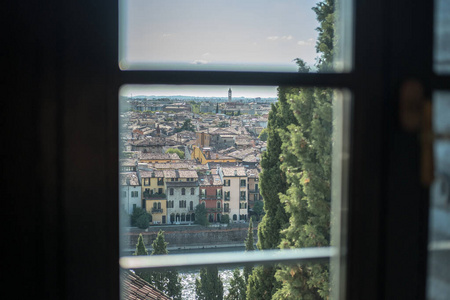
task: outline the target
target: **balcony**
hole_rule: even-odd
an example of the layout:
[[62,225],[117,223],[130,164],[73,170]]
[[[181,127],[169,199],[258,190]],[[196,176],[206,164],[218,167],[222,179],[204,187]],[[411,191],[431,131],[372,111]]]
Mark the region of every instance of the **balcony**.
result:
[[156,193],[152,194],[145,192],[144,191],[143,196],[145,200],[149,200],[166,199],[166,194],[164,193]]
[[227,195],[224,199],[224,201],[230,201],[230,197],[227,197]]
[[223,211],[227,213],[231,212],[230,211],[230,208],[224,208],[224,210]]
[[247,197],[245,196],[241,196],[240,199],[240,201],[246,201],[247,199]]
[[151,214],[163,213],[163,209],[154,208],[152,208],[151,212],[153,213]]
[[207,212],[210,213],[219,213],[223,212],[223,209],[221,208],[207,208]]

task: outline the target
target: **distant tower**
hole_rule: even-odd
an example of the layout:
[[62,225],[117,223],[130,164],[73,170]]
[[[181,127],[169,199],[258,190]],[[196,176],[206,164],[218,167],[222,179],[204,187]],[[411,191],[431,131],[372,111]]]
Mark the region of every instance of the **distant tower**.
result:
[[231,102],[232,100],[232,92],[231,88],[229,88],[228,93],[228,102]]

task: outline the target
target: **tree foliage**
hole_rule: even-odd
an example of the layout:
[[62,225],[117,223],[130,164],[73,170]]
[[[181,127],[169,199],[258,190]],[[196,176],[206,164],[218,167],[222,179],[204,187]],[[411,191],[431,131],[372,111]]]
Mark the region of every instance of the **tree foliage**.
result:
[[230,287],[228,295],[225,298],[225,300],[245,300],[246,298],[246,284],[240,273],[239,269],[237,267],[233,272],[233,276],[230,281]]
[[200,270],[200,278],[196,278],[195,285],[196,299],[201,300],[223,300],[223,283],[218,272],[217,266],[208,266]]
[[261,141],[267,141],[268,137],[268,133],[266,128],[264,128],[260,133],[258,137]]
[[[287,101],[286,96],[287,92],[294,93],[298,92],[298,89],[286,87],[278,87],[278,102],[272,105],[269,113],[267,131],[267,150],[262,153],[261,165],[262,169],[259,178],[261,190],[261,194],[264,202],[264,215],[258,227],[258,239],[257,246],[260,250],[269,249],[274,249],[279,246],[282,237],[280,232],[288,227],[289,223],[289,216],[284,208],[279,195],[284,193],[288,190],[288,185],[284,171],[280,168],[282,163],[280,160],[282,141],[281,137],[284,136],[289,125],[298,123]],[[262,266],[254,269],[248,280],[248,294],[255,298],[248,299],[266,299],[261,297],[267,297],[275,292],[274,288],[279,286],[274,284],[275,280],[274,276],[275,272],[275,267]],[[271,276],[271,278],[260,278],[260,276]]]
[[252,273],[249,277],[247,287],[247,300],[268,300],[272,299],[272,295],[276,292],[279,287],[281,286],[279,282],[274,279],[276,268],[272,267],[263,266],[259,266],[254,268]]
[[[281,161],[281,170],[285,173],[289,188],[280,197],[290,218],[289,227],[282,231],[282,239],[280,243],[280,248],[297,248],[330,246],[331,176],[332,124],[332,90],[324,88],[302,88],[299,93],[293,93],[287,94],[291,108],[298,123],[289,125],[287,131],[281,134],[282,146]],[[330,290],[329,283],[329,264],[312,264],[293,265],[281,268],[276,273],[276,278],[283,285],[274,295],[273,299],[328,299]],[[317,29],[320,34],[315,48],[320,55],[317,66],[319,72],[329,71],[332,65],[334,30],[334,0],[325,0],[316,5],[313,9],[321,26]],[[298,58],[299,67],[306,71],[306,64]]]
[[195,223],[201,225],[206,226],[209,224],[207,216],[207,211],[204,203],[200,203],[202,204],[198,204],[195,208]]
[[174,148],[171,148],[167,149],[165,153],[175,153],[181,158],[179,159],[184,159],[185,157],[185,152],[184,152],[179,149]]
[[[175,270],[164,270],[162,271],[148,271],[148,278],[150,283],[173,299],[176,300],[180,300],[182,293],[182,287],[178,272]],[[167,245],[168,244],[165,240],[164,236],[164,232],[160,230],[157,235],[156,239],[152,242],[152,251],[151,255],[163,255],[168,254]]]
[[137,227],[141,229],[147,229],[151,220],[151,216],[145,209],[138,207],[136,207],[133,211],[132,215],[131,216],[131,226],[133,226]]
[[[254,251],[255,249],[254,245],[253,228],[253,220],[251,217],[250,219],[247,237],[245,241],[245,251]],[[248,279],[251,273],[252,273],[253,267],[249,265],[245,265],[244,268],[244,272],[243,270],[244,275],[245,283],[248,283]]]
[[186,119],[181,127],[175,129],[175,132],[180,132],[186,130],[186,131],[190,131],[195,132],[195,128],[193,124],[192,126],[191,119]]

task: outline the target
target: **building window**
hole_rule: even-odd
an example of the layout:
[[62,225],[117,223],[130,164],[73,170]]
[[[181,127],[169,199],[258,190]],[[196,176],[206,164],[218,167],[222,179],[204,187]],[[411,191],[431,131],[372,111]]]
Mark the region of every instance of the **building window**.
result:
[[174,189],[172,188],[171,187],[169,191],[170,195],[174,195]]
[[181,191],[181,195],[185,195],[185,188],[182,188]]
[[240,187],[245,187],[246,185],[246,180],[245,179],[241,179],[240,182]]
[[150,186],[150,178],[144,178],[144,186]]
[[195,195],[195,189],[193,188],[191,188],[191,195]]
[[246,200],[246,192],[245,191],[241,191],[240,194],[240,200]]

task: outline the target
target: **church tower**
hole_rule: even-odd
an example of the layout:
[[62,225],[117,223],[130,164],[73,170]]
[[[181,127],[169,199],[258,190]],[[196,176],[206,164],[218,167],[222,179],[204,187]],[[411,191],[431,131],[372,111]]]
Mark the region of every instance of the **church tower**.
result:
[[232,100],[232,92],[231,88],[229,88],[228,93],[228,102],[231,102]]

